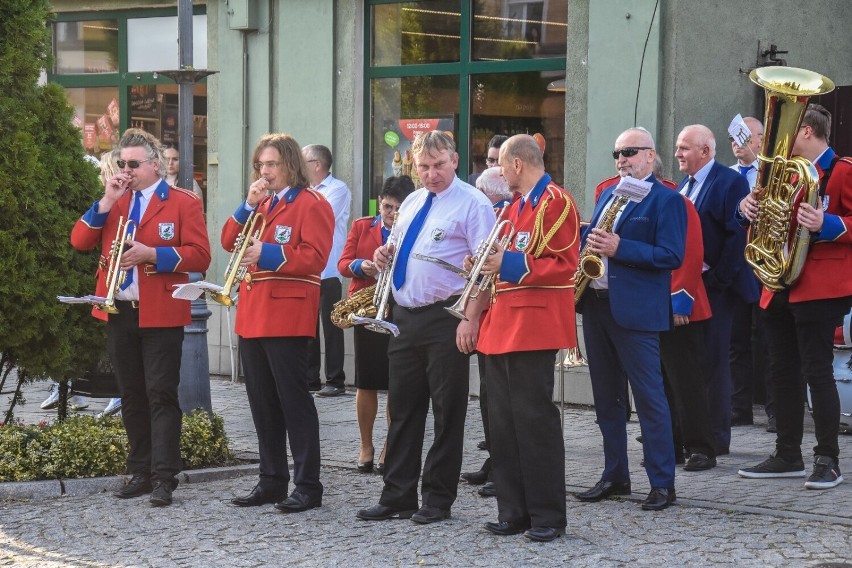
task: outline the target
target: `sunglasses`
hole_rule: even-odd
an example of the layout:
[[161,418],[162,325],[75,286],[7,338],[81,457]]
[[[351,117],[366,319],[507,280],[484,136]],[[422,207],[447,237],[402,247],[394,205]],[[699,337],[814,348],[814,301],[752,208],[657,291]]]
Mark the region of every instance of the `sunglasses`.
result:
[[142,163],[149,162],[153,159],[148,159],[140,161],[136,160],[122,160],[120,159],[115,162],[121,170],[126,166],[128,166],[132,169],[138,169]]
[[612,152],[613,159],[617,160],[620,154],[627,158],[635,156],[640,150],[647,150],[652,149],[649,147],[626,147],[621,149],[617,149]]

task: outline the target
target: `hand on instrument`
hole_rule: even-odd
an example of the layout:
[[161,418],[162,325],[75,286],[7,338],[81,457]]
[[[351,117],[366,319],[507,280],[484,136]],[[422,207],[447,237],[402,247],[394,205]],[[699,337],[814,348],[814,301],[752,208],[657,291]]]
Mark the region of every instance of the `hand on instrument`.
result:
[[685,315],[678,314],[674,314],[674,323],[675,327],[676,327],[689,324],[689,317]]
[[379,246],[374,253],[373,263],[378,272],[380,272],[384,270],[390,260],[391,255],[395,249],[395,245],[392,244],[388,245]]
[[152,264],[156,264],[156,249],[152,248],[132,239],[128,239],[125,245],[125,249],[121,257],[120,266],[122,270],[128,270],[138,265],[147,263]]
[[246,199],[247,203],[250,207],[254,207],[257,205],[267,196],[269,187],[269,182],[265,177],[261,177],[250,185]]
[[378,270],[375,264],[370,260],[364,260],[361,264],[361,270],[366,277],[371,277],[377,274]]
[[739,206],[740,213],[751,222],[755,220],[758,208],[757,197],[757,190],[752,190],[747,196],[740,201]]
[[619,235],[602,230],[597,228],[593,228],[587,240],[591,251],[592,252],[601,256],[611,257],[615,255],[620,241]]
[[99,202],[98,213],[105,213],[109,211],[118,199],[122,197],[128,190],[128,183],[131,177],[123,173],[118,173],[107,181],[105,185],[104,195]]
[[259,262],[262,252],[263,242],[252,237],[250,245],[247,248],[240,264],[242,266],[250,266],[255,265]]
[[824,213],[821,207],[814,208],[809,203],[801,203],[798,210],[798,222],[812,232],[817,233],[821,231],[824,219]]
[[479,321],[477,317],[476,321],[461,321],[457,327],[456,342],[458,350],[465,354],[471,354],[476,348],[478,339],[479,327]]
[[505,250],[499,243],[495,242],[491,254],[489,254],[484,263],[481,273],[483,275],[494,275],[499,274],[502,264],[503,256]]

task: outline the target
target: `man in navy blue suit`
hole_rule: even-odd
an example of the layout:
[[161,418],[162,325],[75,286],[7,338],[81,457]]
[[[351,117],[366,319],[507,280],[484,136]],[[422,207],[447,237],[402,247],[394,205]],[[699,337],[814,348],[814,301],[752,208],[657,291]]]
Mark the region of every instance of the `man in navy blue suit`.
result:
[[683,198],[659,182],[652,173],[656,153],[652,135],[644,128],[630,128],[617,137],[613,154],[619,174],[651,182],[650,191],[638,202],[629,200],[617,217],[611,233],[594,227],[615,201],[616,184],[604,190],[597,203],[591,223],[584,232],[581,245],[600,257],[604,264],[604,276],[591,282],[576,307],[583,315],[583,325],[597,418],[603,438],[605,464],[600,481],[590,490],[577,494],[579,500],[592,503],[614,495],[630,495],[631,489],[627,454],[625,376],[632,389],[642,431],[645,468],[652,488],[641,508],[648,510],[663,510],[675,501],[675,464],[670,413],[664,389],[660,363],[659,332],[673,328],[671,301],[671,272],[681,264],[685,252],[686,214]]
[[695,204],[701,221],[704,244],[704,282],[713,315],[708,322],[705,338],[707,349],[707,396],[713,436],[717,455],[727,455],[730,449],[731,425],[732,382],[729,355],[734,305],[738,297],[750,304],[758,299],[758,290],[749,273],[743,254],[745,246],[745,232],[735,217],[739,201],[750,192],[746,178],[715,160],[716,146],[713,134],[705,125],[692,125],[684,128],[678,136],[675,156],[678,161],[680,171],[687,175],[677,189]]

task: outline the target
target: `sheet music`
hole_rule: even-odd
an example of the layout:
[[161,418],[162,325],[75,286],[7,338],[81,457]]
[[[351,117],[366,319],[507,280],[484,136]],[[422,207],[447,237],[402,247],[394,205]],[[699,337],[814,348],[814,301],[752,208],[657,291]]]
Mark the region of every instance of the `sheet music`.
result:
[[61,303],[72,304],[85,304],[104,305],[107,298],[93,295],[87,295],[82,297],[57,296],[57,298]]
[[621,178],[614,192],[614,196],[623,196],[637,203],[641,202],[650,191],[653,185],[653,182],[640,180],[629,176]]
[[222,286],[205,281],[199,281],[190,283],[175,285],[175,289],[172,294],[172,298],[188,300],[191,301],[199,298],[207,292],[212,292],[221,293],[225,290]]
[[744,122],[743,117],[738,113],[733,119],[728,128],[729,135],[740,148],[744,147],[748,142],[752,134],[748,127]]
[[397,326],[390,322],[379,320],[372,318],[352,315],[352,321],[354,325],[371,325],[379,327],[388,331],[396,337],[399,336],[400,332]]

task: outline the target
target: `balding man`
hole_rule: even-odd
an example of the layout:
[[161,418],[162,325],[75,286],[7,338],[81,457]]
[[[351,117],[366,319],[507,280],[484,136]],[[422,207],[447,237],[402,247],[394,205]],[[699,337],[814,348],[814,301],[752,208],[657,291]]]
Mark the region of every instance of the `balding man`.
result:
[[521,533],[534,541],[552,541],[564,532],[566,523],[564,443],[559,412],[552,402],[554,386],[553,371],[557,350],[577,346],[572,281],[579,255],[579,215],[571,195],[554,183],[545,171],[540,147],[530,135],[515,135],[500,147],[499,164],[510,190],[523,196],[513,203],[505,216],[514,225],[515,233],[504,251],[501,247],[486,260],[482,275],[496,275],[495,298],[483,321],[477,349],[485,355],[485,374],[490,398],[488,405],[490,438],[498,505],[498,521],[486,523],[485,528],[492,533],[503,536]]
[[[590,490],[577,494],[579,500],[587,502],[599,501],[613,495],[627,495],[632,492],[627,451],[625,377],[632,389],[643,435],[644,465],[652,489],[641,507],[646,510],[663,510],[675,501],[675,462],[670,411],[664,390],[660,361],[660,333],[673,327],[671,292],[671,272],[680,266],[684,258],[687,220],[684,199],[658,181],[652,172],[656,154],[653,136],[644,128],[630,128],[616,139],[613,155],[620,175],[650,182],[650,188],[644,197],[629,201],[616,212],[609,209],[617,206],[616,184],[603,191],[596,205],[590,226],[584,230],[581,246],[600,257],[604,266],[603,276],[591,282],[576,306],[583,315],[583,326],[597,419],[603,438],[605,465],[599,482]],[[595,227],[606,214],[616,214],[612,232]]]
[[707,391],[711,425],[717,455],[726,455],[730,452],[731,424],[731,400],[732,386],[729,353],[731,338],[733,307],[738,297],[747,302],[755,302],[758,296],[756,288],[740,277],[740,272],[749,270],[744,260],[745,232],[735,218],[738,202],[750,192],[746,178],[715,160],[716,145],[713,133],[704,125],[692,125],[684,128],[678,136],[675,156],[678,161],[680,171],[687,175],[677,189],[694,203],[701,220],[704,249],[703,279],[713,315],[708,322],[705,338],[707,353]]

